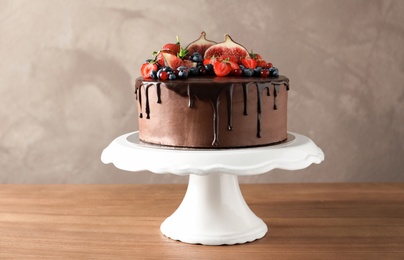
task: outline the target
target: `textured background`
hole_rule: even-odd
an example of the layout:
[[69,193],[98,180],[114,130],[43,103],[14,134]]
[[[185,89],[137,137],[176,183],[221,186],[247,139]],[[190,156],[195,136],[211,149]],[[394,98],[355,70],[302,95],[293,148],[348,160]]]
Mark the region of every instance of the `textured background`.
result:
[[138,76],[141,63],[166,42],[173,42],[178,34],[184,46],[197,38],[202,30],[206,31],[209,39],[222,41],[224,33],[229,33],[235,40],[260,53],[275,64],[292,81],[289,96],[289,130],[309,136],[322,148],[326,156],[326,162],[298,171],[277,170],[263,175],[241,178],[241,182],[339,182],[374,181],[393,182],[404,181],[404,1],[341,0],[337,1],[229,1],[114,1],[0,0],[0,183],[147,183],[186,182],[188,177],[125,172],[101,163],[100,156],[103,149],[117,136],[137,129],[135,101],[133,90],[134,79]]

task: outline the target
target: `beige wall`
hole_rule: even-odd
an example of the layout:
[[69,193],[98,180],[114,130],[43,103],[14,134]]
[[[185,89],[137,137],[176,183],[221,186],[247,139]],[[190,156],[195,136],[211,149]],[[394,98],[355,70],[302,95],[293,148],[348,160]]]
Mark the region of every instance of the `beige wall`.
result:
[[137,128],[133,81],[139,74],[139,65],[164,43],[174,41],[177,34],[184,45],[197,38],[203,29],[212,40],[222,41],[224,33],[229,33],[234,39],[270,59],[291,82],[289,114],[289,130],[310,136],[326,154],[326,162],[298,171],[277,170],[267,174],[240,179],[244,182],[334,182],[367,181],[404,181],[404,1],[324,1],[213,1],[114,1],[0,0],[0,183],[141,183],[186,182],[187,177],[125,172],[100,162],[100,153],[114,138]]

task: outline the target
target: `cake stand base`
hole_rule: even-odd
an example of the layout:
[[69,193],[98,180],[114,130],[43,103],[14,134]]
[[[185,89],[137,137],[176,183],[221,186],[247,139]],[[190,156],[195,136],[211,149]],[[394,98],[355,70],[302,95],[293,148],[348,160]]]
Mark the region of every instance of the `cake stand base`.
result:
[[166,236],[172,239],[194,244],[212,245],[235,244],[250,242],[263,237],[267,233],[268,229],[265,223],[252,212],[246,203],[239,188],[238,177],[234,175],[222,173],[213,173],[208,175],[190,175],[188,187],[184,198],[178,209],[169,217],[163,222],[160,228],[162,233]]
[[268,146],[238,149],[217,149],[207,150],[177,149],[146,145],[140,142],[138,131],[117,137],[103,152],[100,159],[105,163],[112,163],[119,169],[130,171],[141,171],[146,170],[155,173],[170,173],[180,175],[190,175],[188,189],[182,202],[177,210],[163,222],[160,228],[162,233],[167,237],[187,243],[210,245],[229,245],[249,242],[264,237],[268,229],[265,223],[252,212],[246,203],[241,193],[237,176],[247,176],[266,173],[274,169],[296,170],[305,168],[314,163],[318,164],[324,160],[324,153],[312,140],[305,136],[295,133],[288,133],[288,140],[280,144]]

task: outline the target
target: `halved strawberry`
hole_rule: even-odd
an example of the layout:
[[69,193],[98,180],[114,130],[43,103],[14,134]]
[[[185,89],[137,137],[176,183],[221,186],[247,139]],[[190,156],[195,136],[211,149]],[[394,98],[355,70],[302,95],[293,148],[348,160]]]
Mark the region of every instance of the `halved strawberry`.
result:
[[249,57],[245,57],[241,59],[241,63],[247,68],[253,69],[257,67],[257,62],[256,60]]
[[238,63],[234,62],[230,60],[228,61],[233,71],[234,70],[240,69],[240,65],[239,67]]
[[232,70],[232,68],[229,61],[215,61],[213,64],[213,68],[216,75],[220,77],[228,75]]
[[213,63],[217,60],[216,57],[212,56],[214,57],[205,58],[203,62],[203,63],[206,67],[207,64],[212,64],[213,66]]
[[152,62],[145,62],[141,67],[140,71],[143,78],[146,79],[151,78],[151,72],[153,71],[157,71],[158,68],[156,63]]

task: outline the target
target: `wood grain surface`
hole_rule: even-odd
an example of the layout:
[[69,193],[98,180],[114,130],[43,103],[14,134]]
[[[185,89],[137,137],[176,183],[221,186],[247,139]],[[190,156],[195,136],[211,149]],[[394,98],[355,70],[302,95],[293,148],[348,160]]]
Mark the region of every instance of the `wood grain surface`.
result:
[[95,258],[106,259],[404,259],[404,184],[249,184],[240,186],[244,196],[251,209],[269,225],[269,231],[265,237],[251,243],[229,246],[207,246],[186,244],[169,239],[160,233],[159,226],[179,205],[186,190],[186,185],[0,185],[0,259],[33,259],[48,258],[91,259]]

